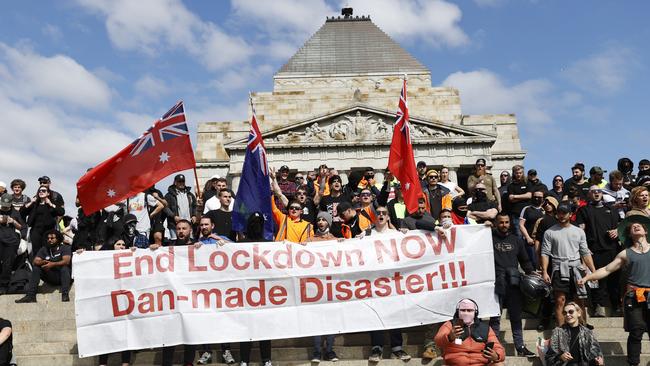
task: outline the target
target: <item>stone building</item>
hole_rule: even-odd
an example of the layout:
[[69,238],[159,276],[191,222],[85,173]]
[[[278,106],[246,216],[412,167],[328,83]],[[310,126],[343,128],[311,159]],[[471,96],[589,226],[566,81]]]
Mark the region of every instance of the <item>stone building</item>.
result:
[[[344,175],[355,169],[371,166],[379,171],[387,166],[392,130],[403,78],[407,76],[408,100],[415,161],[424,160],[432,167],[448,166],[451,178],[463,186],[477,158],[484,157],[492,171],[502,171],[522,162],[525,154],[520,145],[516,117],[512,114],[484,115],[463,115],[459,91],[450,87],[432,87],[430,71],[373,23],[369,17],[352,16],[350,8],[344,16],[328,18],[322,26],[289,60],[274,76],[273,92],[252,92],[252,97],[267,151],[270,166],[288,165],[294,172],[312,170],[324,162]],[[251,118],[246,121],[204,122],[199,124],[196,154],[199,176],[203,183],[213,175],[228,176],[236,189],[243,162]]]

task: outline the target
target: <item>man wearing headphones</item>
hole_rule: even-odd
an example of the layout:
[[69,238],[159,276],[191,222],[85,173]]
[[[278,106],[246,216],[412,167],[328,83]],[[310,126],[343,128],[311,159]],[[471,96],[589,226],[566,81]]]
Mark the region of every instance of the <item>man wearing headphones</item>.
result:
[[450,366],[482,365],[491,364],[503,365],[505,357],[505,351],[494,332],[488,325],[479,319],[479,311],[477,303],[470,299],[462,299],[458,303],[452,320],[444,323],[440,328],[434,339],[436,343],[443,353],[444,364]]

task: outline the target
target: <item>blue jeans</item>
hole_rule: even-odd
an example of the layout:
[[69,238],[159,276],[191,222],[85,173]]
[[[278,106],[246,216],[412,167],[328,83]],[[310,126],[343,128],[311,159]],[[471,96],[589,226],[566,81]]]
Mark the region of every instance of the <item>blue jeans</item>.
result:
[[[321,355],[322,339],[323,336],[314,336],[313,339],[314,345],[313,356],[315,357],[319,357],[319,359]],[[334,335],[325,335],[326,339],[325,352],[326,355],[332,352],[333,351]]]

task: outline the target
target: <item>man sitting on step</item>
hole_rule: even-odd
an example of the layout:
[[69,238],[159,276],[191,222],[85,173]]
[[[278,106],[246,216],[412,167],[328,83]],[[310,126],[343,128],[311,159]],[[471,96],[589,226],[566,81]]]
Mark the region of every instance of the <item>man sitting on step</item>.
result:
[[37,288],[41,279],[52,285],[61,285],[61,302],[70,302],[69,293],[71,282],[71,246],[63,244],[63,234],[53,229],[47,232],[45,236],[47,239],[47,246],[40,248],[34,259],[33,263],[32,276],[28,285],[26,296],[14,301],[17,303],[33,303],[37,301],[36,298]]

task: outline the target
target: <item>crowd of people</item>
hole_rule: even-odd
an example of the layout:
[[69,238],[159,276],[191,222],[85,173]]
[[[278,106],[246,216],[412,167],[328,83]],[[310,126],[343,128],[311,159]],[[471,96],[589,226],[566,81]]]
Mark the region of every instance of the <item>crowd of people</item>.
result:
[[[274,240],[308,245],[314,241],[351,239],[392,231],[425,230],[444,232],[453,225],[476,224],[492,225],[495,268],[495,291],[502,307],[508,308],[517,355],[535,357],[524,343],[521,319],[524,297],[553,293],[542,301],[540,330],[548,329],[554,317],[556,327],[546,359],[552,364],[590,362],[602,365],[602,354],[586,320],[589,311],[593,316],[624,315],[628,339],[628,363],[639,364],[641,339],[650,322],[646,296],[650,289],[650,262],[648,252],[650,161],[641,159],[634,175],[632,160],[623,157],[605,179],[605,171],[597,166],[591,167],[587,178],[585,164],[575,163],[567,180],[557,174],[548,186],[540,181],[536,170],[517,165],[495,177],[487,172],[486,159],[478,159],[465,188],[450,180],[448,168],[432,169],[424,160],[417,163],[422,189],[415,212],[407,212],[399,182],[389,170],[384,170],[382,183],[375,179],[375,168],[349,172],[346,183],[337,170],[324,164],[309,172],[296,172],[285,166],[271,170],[272,218],[275,224]],[[10,291],[16,267],[27,257],[33,271],[18,303],[36,302],[39,280],[61,287],[61,301],[69,301],[71,257],[89,250],[157,249],[163,246],[194,245],[227,245],[238,242],[264,241],[264,215],[258,212],[249,216],[246,231],[234,231],[232,213],[235,195],[225,177],[212,176],[197,196],[179,173],[164,194],[154,186],[101,211],[85,215],[77,199],[78,212],[67,217],[62,196],[51,188],[51,178],[40,176],[34,197],[25,194],[27,183],[15,178],[7,187],[0,181],[0,242],[1,256],[0,295]],[[447,365],[466,365],[504,362],[505,354],[499,341],[500,317],[491,318],[487,325],[479,320],[477,304],[469,299],[458,302],[454,319],[440,327],[437,335],[428,339],[423,356],[433,358],[441,351]],[[332,335],[314,338],[313,362],[337,361]],[[208,346],[185,346],[184,363],[193,364],[198,347],[200,364],[211,363],[212,353]],[[407,361],[411,358],[402,348],[402,331],[390,330],[391,357]],[[378,362],[383,356],[384,331],[371,332],[370,361]],[[271,366],[271,341],[259,342],[263,365]],[[235,364],[229,344],[221,345],[221,355],[226,364]],[[250,342],[240,344],[242,366],[250,362]],[[174,347],[163,349],[163,365],[171,364]],[[130,351],[122,352],[122,364],[130,363]],[[617,271],[626,264],[625,278]],[[106,356],[101,356],[99,364],[106,364]],[[463,348],[465,340],[473,344]]]

